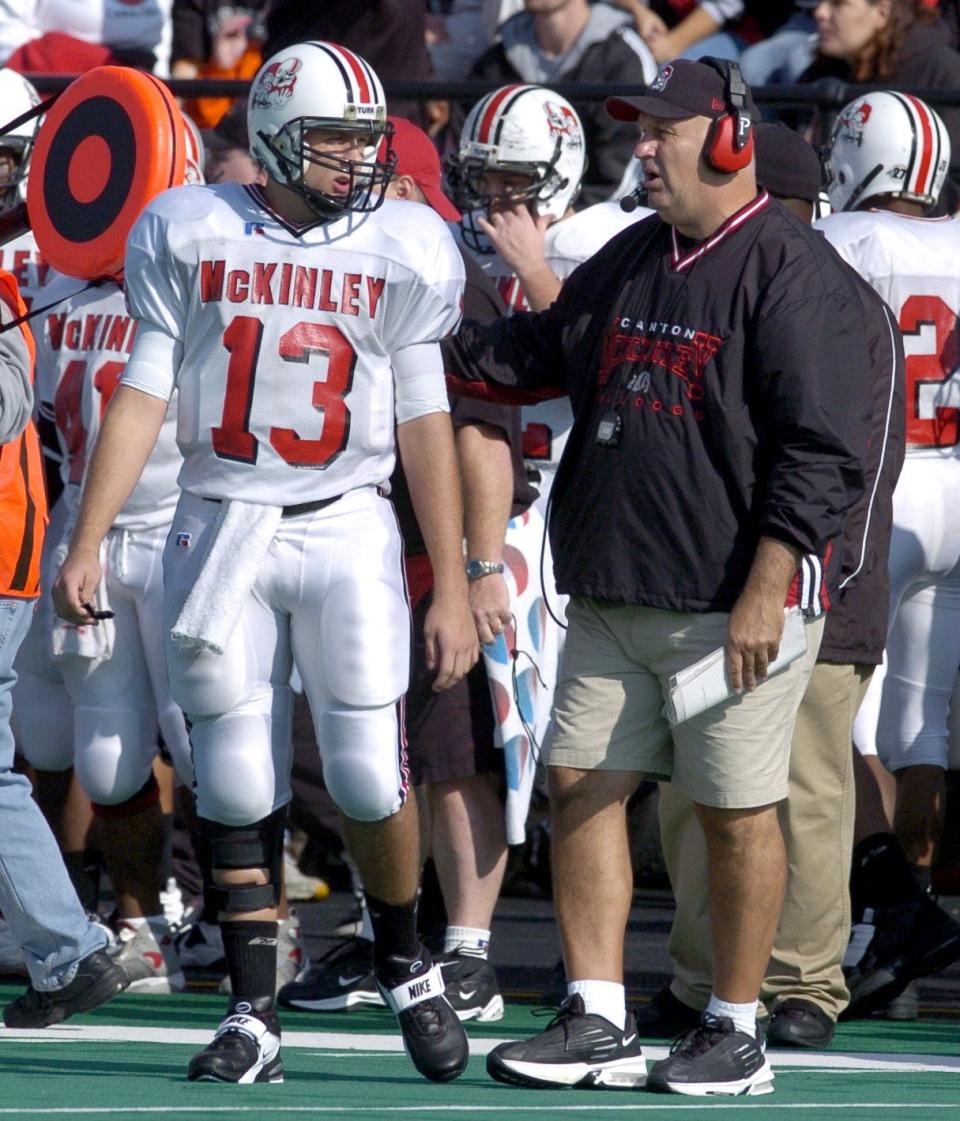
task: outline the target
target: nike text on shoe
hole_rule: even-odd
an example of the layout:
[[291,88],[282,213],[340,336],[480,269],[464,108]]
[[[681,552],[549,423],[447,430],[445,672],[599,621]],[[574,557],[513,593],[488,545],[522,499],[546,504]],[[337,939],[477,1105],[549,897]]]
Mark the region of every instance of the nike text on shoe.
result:
[[233,1000],[211,1043],[191,1059],[188,1069],[188,1080],[193,1081],[208,1081],[244,1084],[263,1082],[278,1083],[283,1082],[283,1069],[280,1051],[280,1029],[278,1020],[269,998],[261,998],[255,1001]]
[[165,920],[155,923],[148,920],[134,931],[121,928],[120,941],[114,949],[114,959],[126,973],[131,991],[162,993],[182,992],[187,985],[168,925]]
[[582,997],[577,993],[564,1001],[558,1013],[544,1031],[528,1040],[501,1044],[488,1054],[486,1071],[496,1080],[509,1084],[536,1087],[558,1087],[629,1089],[643,1086],[646,1080],[646,1062],[638,1039],[632,1014],[628,1012],[623,1032],[602,1016],[586,1013]]
[[377,978],[384,1000],[397,1016],[406,1051],[417,1070],[428,1079],[440,1082],[450,1081],[463,1073],[469,1060],[469,1047],[465,1032],[460,1021],[444,995],[444,981],[440,965],[432,963],[428,951],[422,946],[418,958],[410,959],[394,955],[388,959],[386,968]]
[[103,950],[96,951],[80,961],[73,979],[61,989],[50,991],[38,991],[31,984],[22,995],[5,1007],[4,1023],[7,1028],[42,1028],[63,1022],[70,1016],[91,1010],[107,1002],[127,987],[128,980],[123,970]]
[[454,951],[437,958],[443,974],[446,997],[461,1021],[491,1022],[501,1019],[504,1013],[504,1003],[498,987],[494,969],[489,961]]
[[748,1096],[772,1093],[774,1076],[757,1038],[736,1030],[732,1020],[703,1013],[700,1026],[689,1031],[675,1041],[668,1057],[652,1065],[647,1081],[647,1089],[659,1092],[670,1092],[695,1096],[734,1095]]
[[311,1011],[342,1011],[361,1006],[385,1007],[385,1002],[374,979],[372,943],[367,939],[353,938],[336,946],[307,969],[303,976],[282,986],[279,990],[277,998],[279,1004],[285,1007]]

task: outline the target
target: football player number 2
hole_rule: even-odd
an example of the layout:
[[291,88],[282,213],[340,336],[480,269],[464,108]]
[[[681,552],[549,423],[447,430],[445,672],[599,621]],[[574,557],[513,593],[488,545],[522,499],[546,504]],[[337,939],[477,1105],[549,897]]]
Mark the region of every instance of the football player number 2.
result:
[[907,440],[910,444],[937,447],[950,447],[960,442],[960,376],[960,339],[957,314],[938,296],[915,296],[908,297],[901,310],[900,327],[904,337],[920,335],[923,328],[932,328],[933,341],[931,350],[927,353],[909,354],[906,359]]
[[[269,443],[286,463],[296,467],[325,468],[345,448],[349,436],[350,412],[345,399],[352,385],[356,356],[351,344],[338,328],[325,324],[302,322],[285,332],[279,341],[279,357],[286,362],[306,364],[316,355],[327,359],[326,379],[312,383],[312,404],[322,417],[319,438],[307,438],[288,428],[270,427]],[[240,316],[233,319],[224,332],[223,345],[230,355],[221,425],[212,429],[212,443],[215,453],[222,458],[251,463],[257,460],[259,441],[248,428],[264,326],[256,317]]]

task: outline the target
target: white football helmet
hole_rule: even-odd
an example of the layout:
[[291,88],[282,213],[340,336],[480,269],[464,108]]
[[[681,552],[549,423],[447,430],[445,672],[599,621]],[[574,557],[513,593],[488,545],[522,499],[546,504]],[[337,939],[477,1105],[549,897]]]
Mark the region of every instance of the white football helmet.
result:
[[[29,164],[40,121],[40,117],[35,117],[25,123],[18,125],[11,133],[4,129],[0,134],[0,152],[10,155],[14,166],[8,175],[4,176],[0,172],[0,212],[5,211],[25,199]],[[2,116],[4,120],[13,121],[40,103],[40,97],[32,84],[16,71],[4,67],[0,72],[0,103],[3,107]]]
[[[571,104],[555,92],[536,85],[515,85],[504,86],[481,99],[467,115],[456,156],[448,157],[445,170],[449,191],[463,214],[462,229],[466,243],[479,252],[492,252],[492,247],[476,226],[476,219],[485,215],[495,203],[527,202],[536,214],[562,218],[579,193],[586,163],[586,152],[582,122]],[[494,191],[485,180],[490,171],[529,176],[529,185],[505,194]]]
[[942,120],[932,108],[913,95],[892,91],[863,94],[841,110],[834,124],[824,163],[827,180],[826,188],[833,211],[855,210],[873,196],[892,195],[930,207],[938,200],[949,168],[951,152],[949,136]]
[[[383,201],[383,190],[392,174],[397,159],[389,140],[393,129],[388,123],[384,89],[374,70],[361,57],[337,44],[312,40],[285,48],[264,63],[252,82],[248,105],[248,126],[252,153],[271,178],[299,193],[321,217],[330,218],[348,211],[375,210]],[[305,133],[316,128],[333,129],[361,135],[365,141],[362,160],[348,160],[332,154],[315,151],[306,144]],[[345,197],[327,195],[308,187],[303,180],[309,163],[350,174],[352,188]]]
[[204,167],[205,163],[205,145],[198,126],[189,114],[182,112],[185,132],[186,152],[184,183],[190,185],[201,185],[205,183]]

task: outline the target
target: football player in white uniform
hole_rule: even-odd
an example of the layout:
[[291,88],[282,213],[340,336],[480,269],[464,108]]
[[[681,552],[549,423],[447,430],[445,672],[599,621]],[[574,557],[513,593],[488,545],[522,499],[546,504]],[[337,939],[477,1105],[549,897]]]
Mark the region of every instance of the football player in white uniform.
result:
[[[919,881],[929,886],[930,871],[943,825],[950,700],[960,663],[960,349],[958,345],[960,226],[955,219],[924,217],[939,197],[950,163],[950,141],[942,120],[928,105],[912,95],[892,91],[866,94],[849,103],[837,116],[827,156],[827,190],[834,213],[817,223],[837,250],[880,294],[897,315],[906,351],[907,457],[894,494],[894,522],[889,556],[891,595],[885,663],[874,674],[854,725],[854,740],[867,765],[883,780],[881,764],[896,776],[894,832]],[[884,930],[888,956],[915,958],[934,950],[927,964],[940,969],[960,953],[959,929],[934,907],[918,910],[908,891],[903,894],[912,922],[881,912],[872,896],[878,888],[885,899],[902,860],[888,832],[866,836],[859,824],[852,885],[856,908],[859,875],[878,930],[892,924],[896,937]],[[875,980],[868,977],[870,957],[847,956],[852,1008]],[[861,950],[871,933],[856,912]]]
[[[614,199],[574,212],[586,163],[584,131],[573,105],[551,90],[536,85],[508,85],[485,96],[469,111],[456,156],[448,160],[446,179],[463,215],[456,232],[461,243],[495,282],[510,313],[522,309],[542,310],[553,302],[565,278],[620,230],[650,213],[646,208],[623,208]],[[520,700],[512,683],[513,658],[503,637],[483,649],[489,677],[510,705],[498,704],[500,739],[508,756],[508,771],[513,777],[507,796],[507,842],[522,843],[535,771],[549,722],[563,633],[555,618],[563,618],[566,598],[555,595],[551,556],[544,529],[552,483],[572,421],[569,399],[561,398],[522,408],[524,457],[541,493],[535,505],[508,525],[506,545],[524,556],[529,577],[522,592],[511,604],[517,627],[510,646],[529,655],[536,667]],[[532,733],[536,749],[527,751],[527,737]]]
[[72,622],[90,621],[84,609],[100,579],[98,546],[142,469],[176,387],[182,493],[164,555],[166,652],[172,692],[190,720],[198,814],[206,833],[207,892],[217,905],[234,996],[213,1041],[190,1063],[190,1079],[242,1082],[282,1081],[279,1026],[274,1007],[276,920],[285,809],[290,797],[290,674],[295,662],[312,709],[328,788],[341,809],[349,847],[362,872],[375,938],[375,973],[385,999],[398,1016],[407,1052],[425,1077],[443,1081],[459,1076],[469,1059],[465,1033],[443,994],[442,974],[417,938],[418,824],[405,766],[402,700],[408,681],[410,615],[402,578],[402,546],[393,511],[383,492],[399,446],[435,575],[435,599],[424,630],[439,689],[458,681],[476,661],[479,646],[466,595],[459,485],[438,340],[458,326],[463,264],[444,222],[422,205],[382,198],[392,161],[382,84],[364,59],[332,43],[308,42],[289,46],[265,62],[252,84],[249,105],[250,145],[269,176],[263,187],[227,183],[169,191],[149,205],[129,237],[126,264],[127,302],[139,322],[135,347],[103,424],[71,549],[54,589],[59,611]]

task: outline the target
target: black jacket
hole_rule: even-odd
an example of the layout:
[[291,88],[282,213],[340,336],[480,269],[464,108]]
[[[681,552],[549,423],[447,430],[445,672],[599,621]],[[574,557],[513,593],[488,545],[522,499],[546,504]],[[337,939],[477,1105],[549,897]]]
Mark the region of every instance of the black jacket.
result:
[[[450,343],[474,384],[484,377],[542,396],[569,392],[575,418],[554,485],[550,528],[558,590],[610,601],[689,611],[729,610],[741,593],[761,535],[784,540],[805,555],[789,600],[814,613],[826,608],[842,577],[844,521],[864,489],[872,410],[872,356],[865,338],[861,282],[825,241],[762,193],[700,246],[686,245],[657,215],[626,229],[571,275],[550,310],[519,314],[486,328],[468,323]],[[623,429],[616,447],[598,443],[598,431],[619,410]]]

